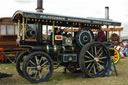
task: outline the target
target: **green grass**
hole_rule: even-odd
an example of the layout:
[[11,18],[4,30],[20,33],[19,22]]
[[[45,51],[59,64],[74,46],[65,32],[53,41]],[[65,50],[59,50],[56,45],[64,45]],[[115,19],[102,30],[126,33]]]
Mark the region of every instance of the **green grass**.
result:
[[112,75],[112,76],[107,77],[91,78],[82,78],[82,74],[80,73],[74,73],[76,74],[68,72],[69,73],[65,74],[62,73],[63,71],[62,67],[55,70],[54,71],[54,72],[52,76],[47,82],[43,82],[38,84],[32,84],[22,77],[18,75],[17,70],[16,72],[15,65],[13,64],[0,64],[0,72],[5,72],[10,74],[14,74],[13,75],[12,77],[2,78],[0,80],[0,85],[128,85],[128,57],[125,58],[120,60],[120,62],[116,65],[118,73],[118,76],[115,76],[114,71]]

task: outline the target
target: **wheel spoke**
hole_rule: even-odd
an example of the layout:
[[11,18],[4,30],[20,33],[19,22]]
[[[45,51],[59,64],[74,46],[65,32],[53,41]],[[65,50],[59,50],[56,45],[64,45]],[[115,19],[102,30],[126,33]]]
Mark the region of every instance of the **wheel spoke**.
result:
[[38,64],[39,66],[39,63],[36,55],[35,57],[37,66]]
[[35,66],[35,64],[32,60],[28,61]]
[[37,78],[38,74],[38,70],[35,74],[34,78]]
[[27,69],[36,69],[36,67],[27,67]]
[[36,73],[36,70],[35,69],[31,70],[33,69],[27,69],[28,74],[31,76]]
[[101,47],[97,52],[98,55],[99,53],[102,49]]
[[39,74],[40,80],[42,78],[41,73],[39,70]]
[[93,60],[86,60],[88,61],[84,61],[84,63],[87,63],[95,61]]
[[40,66],[42,67],[49,62],[47,61],[46,61]]
[[89,70],[90,73],[93,67],[94,64],[94,62]]
[[42,56],[39,62],[40,65],[42,63],[40,62],[44,59],[43,58]]
[[104,68],[104,66],[103,66],[99,63],[97,63],[99,71],[103,70]]
[[94,57],[88,50],[87,52],[93,59]]
[[103,57],[98,58],[100,59],[103,60],[101,59],[106,59],[108,57],[105,56]]
[[48,67],[44,68],[48,70],[50,66],[48,64],[47,66]]
[[86,56],[85,57],[85,58],[92,59],[90,57]]
[[95,75],[96,73],[96,68],[94,64],[93,63],[94,73]]
[[103,51],[101,51],[102,52],[98,55],[98,59],[103,53]]
[[87,67],[87,69],[90,67],[91,63],[89,63]]
[[49,71],[49,66],[48,66],[44,68],[43,68],[41,72],[40,73],[41,75],[40,76],[42,77],[46,76]]
[[99,62],[104,64],[104,62],[100,60],[99,61]]

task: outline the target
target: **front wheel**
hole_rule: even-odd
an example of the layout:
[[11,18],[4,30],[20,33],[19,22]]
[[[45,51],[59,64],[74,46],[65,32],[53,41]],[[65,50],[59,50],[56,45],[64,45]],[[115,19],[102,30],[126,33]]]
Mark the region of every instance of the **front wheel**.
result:
[[110,54],[108,49],[104,44],[97,42],[91,42],[93,43],[89,43],[85,45],[82,49],[80,53],[79,62],[80,67],[84,75],[86,75],[90,77],[99,77],[105,75],[105,74],[108,69],[110,65]]
[[28,55],[28,56],[23,63],[23,71],[25,78],[29,81],[33,83],[38,83],[43,82],[49,79],[53,72],[53,62],[50,56],[47,54],[43,52],[39,51],[35,52],[34,52]]

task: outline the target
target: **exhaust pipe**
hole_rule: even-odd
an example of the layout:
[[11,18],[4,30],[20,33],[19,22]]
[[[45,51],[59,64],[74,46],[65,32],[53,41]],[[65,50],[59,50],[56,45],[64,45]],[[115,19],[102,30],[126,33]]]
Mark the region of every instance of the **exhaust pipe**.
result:
[[37,0],[37,6],[36,11],[39,12],[43,12],[44,8],[43,10],[43,0]]

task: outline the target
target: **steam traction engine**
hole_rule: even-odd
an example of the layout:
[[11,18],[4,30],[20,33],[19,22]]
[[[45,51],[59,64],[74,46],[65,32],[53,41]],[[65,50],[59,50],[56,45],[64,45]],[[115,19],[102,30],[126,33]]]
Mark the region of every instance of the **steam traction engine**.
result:
[[[108,49],[104,44],[97,42],[94,41],[94,36],[92,32],[91,33],[91,29],[100,29],[102,25],[120,26],[121,24],[122,23],[112,21],[112,20],[101,19],[89,18],[82,18],[58,15],[35,12],[16,11],[13,16],[13,21],[17,23],[19,29],[18,34],[17,42],[19,46],[26,49],[26,51],[24,51],[18,56],[16,64],[16,67],[19,74],[24,77],[31,82],[36,83],[42,82],[48,80],[51,76],[53,72],[53,68],[54,64],[53,63],[55,62],[62,66],[66,67],[69,71],[74,72],[79,68],[84,73],[82,74],[87,75],[90,77],[96,77],[103,76],[106,72],[109,66],[110,62],[110,53]],[[23,60],[23,65],[22,63]]]

